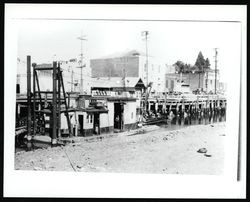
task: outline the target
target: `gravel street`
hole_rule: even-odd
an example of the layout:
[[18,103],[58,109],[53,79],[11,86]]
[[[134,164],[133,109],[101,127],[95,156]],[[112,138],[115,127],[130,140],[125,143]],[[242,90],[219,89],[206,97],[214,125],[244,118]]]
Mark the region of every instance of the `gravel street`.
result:
[[[142,134],[136,134],[130,133],[123,135],[118,135],[111,137],[92,138],[87,141],[78,140],[65,146],[51,148],[37,149],[33,151],[20,151],[15,153],[15,169],[20,170],[35,170],[85,172],[113,172],[136,173],[155,173],[178,174],[213,174],[218,175],[223,173],[224,161],[224,144],[226,136],[225,133],[225,122],[206,125],[196,125],[172,131],[166,131],[166,129],[162,128]],[[200,149],[203,153],[196,152]]]

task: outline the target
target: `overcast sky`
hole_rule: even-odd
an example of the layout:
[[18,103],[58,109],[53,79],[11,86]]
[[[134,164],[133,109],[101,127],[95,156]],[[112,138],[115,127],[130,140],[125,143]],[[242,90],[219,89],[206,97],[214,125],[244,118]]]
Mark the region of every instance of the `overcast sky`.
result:
[[218,67],[221,72],[221,79],[225,80],[228,69],[239,68],[240,62],[240,23],[218,22],[197,22],[143,21],[94,21],[72,20],[19,20],[18,45],[18,57],[25,62],[26,55],[31,54],[32,60],[38,63],[46,62],[50,62],[54,59],[61,60],[67,60],[79,56],[81,47],[80,40],[77,39],[81,34],[86,35],[87,41],[83,41],[83,52],[87,59],[97,58],[117,52],[134,49],[145,52],[145,41],[142,40],[141,32],[145,30],[149,30],[148,50],[150,55],[157,57],[168,64],[174,64],[178,59],[186,63],[194,64],[198,54],[201,50],[205,58],[208,57],[211,64],[211,68],[214,68],[214,48],[218,47]]

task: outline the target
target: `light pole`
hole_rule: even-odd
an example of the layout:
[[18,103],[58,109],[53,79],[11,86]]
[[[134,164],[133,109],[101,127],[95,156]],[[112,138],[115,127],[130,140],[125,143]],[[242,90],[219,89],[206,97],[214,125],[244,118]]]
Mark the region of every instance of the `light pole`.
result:
[[83,37],[82,33],[80,37],[77,37],[77,39],[81,41],[81,52],[80,56],[81,56],[80,62],[81,74],[81,81],[80,86],[81,84],[81,89],[80,90],[82,94],[83,91],[83,80],[82,76],[83,62],[83,53],[82,52],[83,44],[82,43],[84,39],[86,41],[88,39],[84,38],[87,36],[84,35]]

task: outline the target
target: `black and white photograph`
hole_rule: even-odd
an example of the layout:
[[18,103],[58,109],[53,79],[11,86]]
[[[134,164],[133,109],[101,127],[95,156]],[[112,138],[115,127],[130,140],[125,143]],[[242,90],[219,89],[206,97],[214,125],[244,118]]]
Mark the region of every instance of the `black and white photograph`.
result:
[[[93,197],[188,198],[205,197],[244,198],[245,182],[245,158],[246,136],[244,127],[246,104],[243,100],[246,79],[242,76],[246,69],[246,6],[156,5],[110,5],[16,4],[6,4],[5,8],[7,17],[5,21],[5,120],[4,146],[5,190],[6,196],[54,196]],[[222,187],[220,192],[215,191]]]

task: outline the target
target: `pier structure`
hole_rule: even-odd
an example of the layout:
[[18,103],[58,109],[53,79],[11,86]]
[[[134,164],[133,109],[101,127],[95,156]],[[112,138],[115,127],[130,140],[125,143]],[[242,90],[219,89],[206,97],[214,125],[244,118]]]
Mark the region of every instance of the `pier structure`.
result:
[[169,114],[171,110],[175,115],[179,115],[183,117],[184,113],[191,114],[197,113],[202,114],[200,113],[205,114],[209,112],[217,113],[220,111],[225,111],[227,103],[226,104],[226,99],[224,96],[220,95],[192,95],[194,94],[185,96],[181,95],[174,96],[174,95],[169,96],[166,98],[162,97],[152,98],[148,98],[147,105],[148,106],[147,110],[150,110],[156,113],[160,111],[164,114]]

